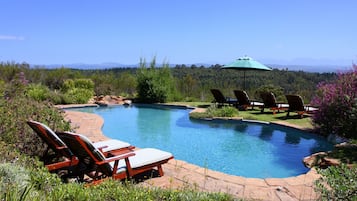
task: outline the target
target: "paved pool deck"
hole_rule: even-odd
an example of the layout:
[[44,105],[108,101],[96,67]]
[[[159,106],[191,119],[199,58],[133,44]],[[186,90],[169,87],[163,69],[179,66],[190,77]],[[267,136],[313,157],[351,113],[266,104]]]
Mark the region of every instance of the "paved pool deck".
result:
[[[319,196],[314,190],[314,181],[320,177],[314,168],[307,173],[295,177],[281,178],[269,178],[263,179],[251,178],[247,178],[239,176],[230,175],[200,167],[196,165],[190,164],[184,161],[174,159],[163,165],[165,175],[161,177],[156,177],[144,180],[138,184],[147,187],[155,187],[177,189],[188,187],[207,192],[222,192],[230,194],[235,197],[247,200],[270,200],[274,201],[307,200],[316,200]],[[93,141],[99,141],[109,139],[100,131],[105,121],[99,116],[94,114],[71,111],[66,111],[64,115],[66,119],[70,121],[72,126],[77,133],[83,134]]]

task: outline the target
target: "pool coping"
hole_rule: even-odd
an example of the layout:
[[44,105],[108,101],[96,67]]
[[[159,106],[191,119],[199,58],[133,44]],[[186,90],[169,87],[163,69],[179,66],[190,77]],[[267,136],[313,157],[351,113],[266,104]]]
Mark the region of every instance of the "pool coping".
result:
[[[247,178],[239,176],[231,175],[190,164],[184,161],[173,159],[163,166],[165,174],[163,177],[156,177],[148,179],[138,184],[147,187],[155,187],[177,189],[187,187],[191,187],[201,191],[212,192],[222,192],[227,193],[237,198],[260,200],[316,200],[319,196],[314,190],[314,183],[320,176],[315,169],[310,169],[307,173],[293,177],[281,178],[267,178],[263,179],[255,178]],[[84,134],[92,140],[97,141],[108,139],[102,132],[101,129],[104,124],[104,120],[99,115],[74,111],[65,110],[65,118],[69,121],[76,132]],[[56,106],[62,109],[74,107],[98,107],[94,104],[76,105]],[[229,120],[240,121],[252,121],[250,120],[234,119],[230,118]],[[281,125],[279,123],[274,124]]]

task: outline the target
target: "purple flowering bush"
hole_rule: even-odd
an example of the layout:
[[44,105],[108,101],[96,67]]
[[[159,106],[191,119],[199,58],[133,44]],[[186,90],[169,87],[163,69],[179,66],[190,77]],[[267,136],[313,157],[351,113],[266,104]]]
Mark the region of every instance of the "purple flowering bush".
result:
[[314,114],[313,119],[315,126],[319,129],[321,133],[325,135],[334,134],[345,137],[352,138],[357,138],[357,65],[353,64],[352,70],[347,72],[341,73],[338,74],[338,78],[334,82],[330,83],[323,82],[319,83],[317,93],[313,99],[310,104],[319,106],[319,110]]

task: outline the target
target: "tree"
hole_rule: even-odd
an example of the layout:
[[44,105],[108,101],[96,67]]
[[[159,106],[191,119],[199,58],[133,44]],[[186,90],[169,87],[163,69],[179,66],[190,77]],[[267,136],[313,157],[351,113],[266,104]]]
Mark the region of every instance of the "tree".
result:
[[140,68],[137,73],[137,86],[138,100],[142,102],[150,103],[171,101],[175,99],[177,95],[177,91],[176,91],[174,79],[171,74],[168,63],[164,63],[162,68],[156,68],[156,59],[154,58],[150,64],[150,68],[147,68],[145,60],[141,59],[140,62]]

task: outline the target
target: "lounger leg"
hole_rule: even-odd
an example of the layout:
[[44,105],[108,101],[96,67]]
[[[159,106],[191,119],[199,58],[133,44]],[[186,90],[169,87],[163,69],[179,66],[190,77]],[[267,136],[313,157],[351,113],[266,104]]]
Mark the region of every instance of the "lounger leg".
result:
[[303,118],[304,114],[304,112],[298,112],[298,115],[301,117],[299,118]]
[[161,165],[158,165],[158,171],[160,176],[163,176],[164,174],[163,170]]

